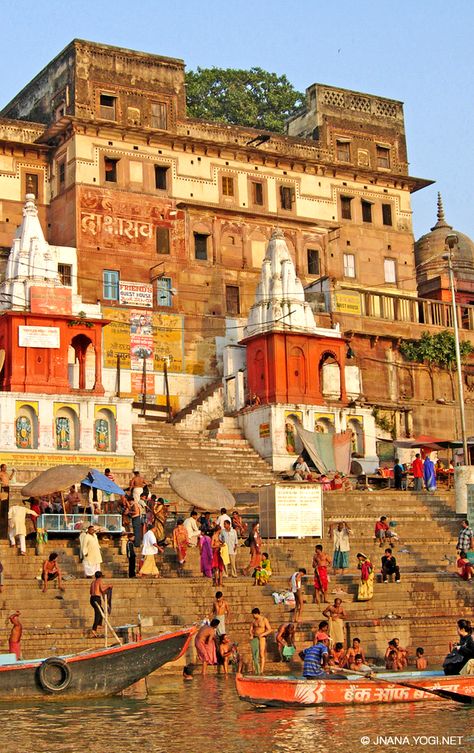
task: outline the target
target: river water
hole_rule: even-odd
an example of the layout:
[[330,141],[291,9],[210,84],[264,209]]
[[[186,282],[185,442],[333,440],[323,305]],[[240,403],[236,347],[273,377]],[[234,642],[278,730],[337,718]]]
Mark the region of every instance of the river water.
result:
[[387,706],[348,707],[299,710],[277,709],[255,709],[237,698],[232,677],[211,676],[184,683],[180,676],[165,675],[154,677],[149,696],[145,701],[117,698],[64,706],[59,703],[23,706],[1,706],[0,753],[320,753],[410,753],[416,751],[459,753],[474,750],[474,708],[443,701],[430,703],[398,704]]

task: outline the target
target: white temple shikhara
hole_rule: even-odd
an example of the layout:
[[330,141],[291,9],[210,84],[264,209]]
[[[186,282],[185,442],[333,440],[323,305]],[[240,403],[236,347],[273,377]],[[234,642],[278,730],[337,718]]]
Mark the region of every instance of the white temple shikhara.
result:
[[310,304],[305,300],[304,289],[302,284],[296,273],[295,267],[287,246],[283,232],[279,229],[274,229],[266,250],[266,254],[262,264],[260,281],[256,291],[256,299],[249,312],[247,324],[245,328],[245,337],[268,331],[291,331],[317,334],[321,336],[340,337],[339,329],[326,329],[317,327]]
[[0,283],[0,309],[28,310],[30,302],[29,295],[30,287],[40,285],[44,287],[63,287],[58,272],[58,261],[56,249],[45,240],[33,194],[27,194],[23,214],[23,220],[14,238],[6,269],[5,280]]

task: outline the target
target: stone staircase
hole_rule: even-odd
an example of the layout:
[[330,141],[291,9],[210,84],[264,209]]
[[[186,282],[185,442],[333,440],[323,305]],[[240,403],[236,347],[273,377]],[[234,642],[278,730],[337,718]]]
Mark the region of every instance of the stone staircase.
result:
[[[435,495],[387,492],[376,493],[325,494],[325,533],[322,543],[329,554],[333,549],[326,532],[330,522],[345,519],[352,528],[351,567],[347,575],[331,576],[328,598],[341,597],[348,615],[347,638],[360,637],[368,656],[381,662],[388,639],[398,636],[413,658],[416,646],[423,645],[431,667],[439,665],[448,649],[448,643],[455,638],[455,623],[460,616],[473,617],[474,584],[461,581],[455,573],[455,564],[445,557],[454,558],[459,521],[455,513],[453,496],[447,493]],[[12,610],[20,608],[25,629],[23,644],[24,657],[86,650],[102,643],[88,635],[93,613],[89,605],[89,581],[83,578],[76,539],[48,541],[43,556],[36,556],[30,543],[25,557],[21,557],[4,542],[0,542],[0,555],[4,568],[5,586],[0,598],[1,616],[5,619]],[[168,546],[162,556],[160,581],[127,579],[127,559],[120,554],[118,540],[102,540],[103,571],[114,587],[113,624],[136,623],[140,612],[148,635],[200,620],[209,615],[215,587],[200,575],[198,550],[189,549],[184,578],[177,578],[175,552]],[[274,627],[291,618],[289,608],[274,604],[270,593],[287,589],[289,576],[298,567],[306,567],[308,574],[305,587],[307,601],[297,635],[298,649],[309,643],[313,627],[321,620],[323,605],[311,604],[313,592],[311,562],[316,539],[284,539],[264,542],[272,561],[273,575],[269,584],[263,587],[253,586],[250,577],[225,578],[223,590],[232,610],[227,632],[239,643],[244,653],[248,653],[248,628],[251,609],[258,605]],[[383,514],[396,521],[401,543],[394,547],[402,577],[400,584],[375,582],[374,599],[368,602],[356,602],[358,576],[355,566],[355,555],[360,549],[371,557],[377,573],[383,550],[372,540],[374,521]],[[59,551],[63,570],[69,577],[64,595],[52,587],[43,595],[36,580],[44,558],[52,550]],[[248,564],[249,550],[241,545],[237,557],[238,572]],[[274,642],[269,640],[269,657],[277,659]],[[2,648],[6,649],[6,629]]]
[[221,418],[224,412],[224,400],[222,378],[211,383],[205,388],[184,408],[175,415],[172,422],[177,428],[187,430],[201,431],[205,430],[212,421]]
[[136,455],[135,464],[152,484],[153,491],[171,500],[180,501],[170,488],[167,479],[171,471],[181,469],[200,471],[213,477],[222,482],[231,492],[249,496],[256,502],[255,486],[274,482],[277,478],[269,466],[255,451],[235,427],[234,423],[235,419],[224,419],[222,437],[217,430],[213,430],[216,436],[210,436],[210,432],[179,429],[171,424],[139,423],[133,427],[133,443]]

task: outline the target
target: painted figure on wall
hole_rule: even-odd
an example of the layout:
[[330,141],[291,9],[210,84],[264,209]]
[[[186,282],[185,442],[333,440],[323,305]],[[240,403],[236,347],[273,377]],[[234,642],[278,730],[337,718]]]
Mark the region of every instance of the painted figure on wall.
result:
[[69,419],[65,417],[57,417],[56,420],[56,445],[57,449],[62,450],[67,450],[71,449],[70,442],[71,440],[70,423]]
[[295,428],[293,423],[288,420],[285,424],[286,449],[289,454],[296,454],[296,443]]
[[95,443],[97,451],[109,451],[109,426],[108,422],[104,419],[98,419],[95,423]]
[[19,416],[16,421],[16,444],[18,448],[23,449],[32,449],[32,427],[31,420],[26,416]]

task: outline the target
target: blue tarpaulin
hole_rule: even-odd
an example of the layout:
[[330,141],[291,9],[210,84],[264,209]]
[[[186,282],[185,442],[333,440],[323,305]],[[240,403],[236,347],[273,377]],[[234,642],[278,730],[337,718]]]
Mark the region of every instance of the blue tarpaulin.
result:
[[81,484],[98,489],[108,494],[117,494],[124,495],[124,490],[119,487],[116,483],[107,477],[107,476],[96,469],[92,469],[88,474],[86,478],[81,481]]

